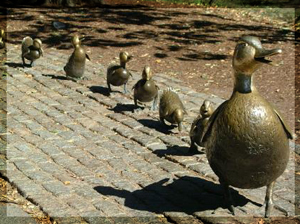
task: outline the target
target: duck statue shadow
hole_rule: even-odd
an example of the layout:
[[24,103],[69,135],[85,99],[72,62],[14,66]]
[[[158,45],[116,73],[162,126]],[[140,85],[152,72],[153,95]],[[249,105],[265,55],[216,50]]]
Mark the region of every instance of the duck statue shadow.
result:
[[65,76],[61,75],[47,74],[42,74],[42,76],[48,77],[52,79],[63,80],[71,80],[69,79]]
[[110,92],[108,88],[107,87],[97,86],[90,86],[89,89],[94,93],[99,93],[103,95],[108,97],[109,95],[110,97]]
[[[221,185],[196,177],[185,176],[178,179],[170,181],[170,179],[166,178],[147,186],[140,190],[132,191],[124,190],[106,186],[98,186],[94,188],[98,193],[103,195],[120,197],[125,199],[124,204],[127,207],[137,210],[143,210],[160,214],[167,212],[183,212],[189,215],[198,212],[209,210],[215,210],[219,208],[227,209],[227,206],[223,198],[223,190]],[[249,203],[251,203],[257,206],[262,206],[259,203],[252,201],[241,195],[235,189],[231,189],[232,196],[235,202],[234,206],[243,206]],[[228,216],[231,216],[230,212],[228,210]]]
[[177,126],[173,125],[164,125],[161,121],[152,119],[138,119],[137,121],[142,124],[142,125],[155,130],[164,134],[171,134],[172,132],[171,130]]

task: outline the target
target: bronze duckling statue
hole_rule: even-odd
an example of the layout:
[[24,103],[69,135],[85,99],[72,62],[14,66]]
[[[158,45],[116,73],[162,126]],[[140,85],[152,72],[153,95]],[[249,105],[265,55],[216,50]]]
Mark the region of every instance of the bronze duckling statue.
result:
[[72,40],[71,41],[74,48],[74,50],[72,54],[69,58],[67,63],[64,67],[64,70],[66,73],[67,78],[72,80],[75,81],[79,80],[84,78],[84,74],[85,66],[86,59],[90,60],[90,57],[86,53],[84,49],[81,45],[81,41],[79,35],[75,34],[72,38]]
[[124,93],[127,93],[127,83],[130,76],[132,76],[132,75],[126,68],[126,63],[130,61],[132,58],[133,57],[126,52],[127,51],[123,51],[119,53],[120,65],[112,65],[108,67],[107,72],[107,85],[110,92],[112,91],[110,85],[117,86],[125,85],[124,86]]
[[219,178],[221,184],[225,190],[225,198],[232,213],[234,214],[234,210],[230,193],[229,185],[239,188],[252,189],[267,186],[265,201],[265,217],[269,217],[273,205],[273,201],[272,197],[274,184],[276,180],[285,170],[289,159],[289,139],[293,138],[292,132],[276,109],[275,109],[260,95],[253,82],[253,78],[252,74],[263,64],[271,64],[273,62],[265,58],[283,52],[279,49],[267,50],[263,48],[261,42],[257,37],[249,36],[242,36],[237,44],[233,55],[234,85],[233,91],[230,99],[221,104],[214,112],[208,122],[200,140],[205,145],[207,158],[212,169]]
[[22,40],[22,54],[21,54],[23,65],[24,66],[26,65],[25,61],[25,57],[28,61],[29,59],[31,68],[34,64],[35,60],[36,60],[42,56],[43,56],[42,42],[41,40],[37,38],[33,39],[31,37],[27,36]]
[[5,37],[5,32],[2,28],[0,31],[0,49],[6,48],[5,47],[5,40],[6,42]]
[[199,115],[194,120],[191,126],[190,132],[189,132],[191,143],[189,151],[189,153],[198,153],[196,144],[202,147],[204,147],[204,145],[200,142],[200,138],[202,135],[204,128],[207,124],[209,119],[213,112],[213,109],[210,101],[205,99],[201,107],[200,108]]
[[156,110],[157,101],[158,97],[158,86],[157,86],[152,78],[152,73],[149,66],[145,66],[143,71],[142,74],[142,79],[141,79],[134,85],[132,89],[134,89],[134,102],[136,107],[138,101],[143,102],[148,102],[153,101],[153,103],[151,107],[151,110]]
[[163,91],[162,95],[160,99],[159,110],[159,116],[162,123],[166,125],[165,120],[166,120],[172,124],[178,124],[178,128],[179,132],[181,132],[183,128],[182,121],[183,123],[184,115],[187,114],[187,113],[177,93],[174,92],[174,91],[169,88],[169,89]]

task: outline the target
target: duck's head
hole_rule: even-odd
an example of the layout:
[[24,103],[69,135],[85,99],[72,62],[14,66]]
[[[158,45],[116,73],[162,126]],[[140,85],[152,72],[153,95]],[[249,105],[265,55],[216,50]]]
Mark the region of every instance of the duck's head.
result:
[[73,46],[74,47],[79,46],[81,44],[81,40],[78,34],[75,34],[72,38],[71,42]]
[[277,48],[275,49],[268,50],[263,48],[261,43],[259,39],[257,37],[251,36],[244,36],[242,37],[241,37],[235,49],[232,64],[233,64],[233,68],[237,74],[252,75],[252,73],[256,71],[262,64],[272,64],[272,61],[271,61],[265,58],[267,57],[278,54],[282,52],[282,50]]
[[204,117],[209,117],[211,116],[213,111],[211,103],[209,100],[205,100],[200,108],[200,114]]
[[36,38],[33,40],[33,47],[37,49],[41,49],[42,45],[42,41],[40,39]]
[[142,74],[142,78],[145,80],[150,80],[152,78],[152,74],[151,70],[149,66],[145,66]]
[[132,59],[132,56],[127,53],[129,52],[123,51],[121,52],[120,52],[119,56],[121,64],[122,63],[126,63]]

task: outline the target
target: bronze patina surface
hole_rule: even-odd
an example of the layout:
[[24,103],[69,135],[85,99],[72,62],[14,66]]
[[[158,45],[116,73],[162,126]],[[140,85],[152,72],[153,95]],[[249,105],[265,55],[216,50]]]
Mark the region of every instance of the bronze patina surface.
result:
[[153,75],[151,70],[149,66],[145,66],[142,73],[142,79],[141,79],[133,86],[134,92],[134,102],[136,107],[138,102],[138,101],[143,102],[148,102],[153,101],[153,103],[151,107],[152,110],[156,110],[157,103],[158,97],[158,86],[157,86],[152,78]]
[[165,120],[166,120],[172,124],[177,124],[178,126],[178,130],[181,131],[183,127],[182,126],[182,122],[184,118],[184,115],[187,113],[177,93],[170,89],[163,91],[163,93],[160,99],[159,109],[159,113],[160,119],[163,124],[165,124]]
[[200,108],[199,113],[199,115],[194,120],[191,126],[190,132],[189,132],[191,143],[189,151],[191,153],[196,153],[198,152],[196,144],[202,147],[204,147],[204,146],[200,141],[200,137],[202,136],[204,129],[204,128],[207,124],[209,119],[213,112],[213,110],[211,102],[209,100],[205,100]]
[[37,38],[33,39],[31,37],[27,36],[22,40],[22,54],[21,54],[23,65],[24,66],[26,65],[25,60],[25,58],[30,61],[30,66],[32,66],[34,65],[34,61],[43,56],[42,43],[42,41],[41,40]]
[[289,139],[292,139],[292,133],[277,111],[262,97],[254,86],[252,74],[263,64],[273,64],[266,57],[281,53],[280,49],[267,50],[263,48],[259,39],[252,36],[245,36],[240,38],[236,46],[233,58],[233,65],[235,82],[233,91],[231,97],[217,108],[211,117],[200,140],[205,144],[207,157],[211,167],[218,177],[220,182],[225,187],[225,196],[229,203],[230,210],[234,213],[229,190],[229,185],[240,188],[258,188],[263,186],[267,186],[265,202],[266,206],[265,211],[265,215],[267,218],[273,205],[272,196],[273,188],[275,181],[284,171],[287,165],[289,157]]
[[68,78],[77,80],[78,79],[82,79],[84,74],[85,67],[85,63],[86,59],[90,60],[89,56],[86,53],[84,49],[81,45],[81,41],[79,36],[76,33],[71,40],[74,50],[69,59],[67,63],[64,68],[64,70],[66,73],[66,75]]
[[125,85],[124,86],[124,93],[127,93],[127,89],[126,87],[129,77],[132,76],[130,72],[126,69],[126,63],[130,61],[132,58],[132,56],[128,54],[128,53],[124,51],[125,52],[120,52],[119,56],[120,60],[120,65],[110,65],[107,70],[107,84],[110,92],[111,90],[112,92],[110,85],[117,86]]

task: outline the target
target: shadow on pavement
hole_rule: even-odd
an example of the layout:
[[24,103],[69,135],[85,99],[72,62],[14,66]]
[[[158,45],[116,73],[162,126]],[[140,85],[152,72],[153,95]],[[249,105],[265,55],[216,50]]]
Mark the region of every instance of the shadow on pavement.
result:
[[51,79],[66,80],[71,80],[65,76],[56,75],[50,74],[41,74],[46,77],[50,77]]
[[92,86],[88,88],[94,93],[99,93],[105,96],[110,96],[110,93],[108,88],[107,87],[97,86]]
[[6,65],[10,67],[17,68],[30,67],[29,65],[22,66],[24,65],[21,63],[9,62],[5,62],[5,66]]
[[[93,189],[103,195],[120,197],[125,199],[125,203],[124,205],[130,208],[138,210],[145,210],[161,214],[165,212],[183,212],[190,215],[196,212],[211,210],[215,210],[219,208],[227,209],[226,204],[223,199],[223,191],[220,185],[200,178],[184,176],[178,179],[173,180],[173,182],[166,178],[147,186],[142,189],[131,192],[126,190],[122,190],[111,187],[98,186]],[[250,202],[257,206],[261,206],[261,205],[248,199],[240,194],[237,190],[231,189],[232,196],[234,202],[234,206],[243,206]],[[136,202],[140,200],[141,204]],[[229,212],[227,216],[231,216]]]
[[147,128],[155,129],[155,130],[165,134],[170,134],[173,132],[169,131],[177,126],[174,125],[170,125],[172,126],[166,125],[165,125],[161,122],[157,120],[149,119],[138,119],[140,120],[136,120],[144,126],[149,127]]
[[121,113],[127,111],[135,112],[134,111],[135,108],[136,110],[136,106],[133,104],[125,104],[117,103],[115,107],[109,110],[112,110],[117,113]]

